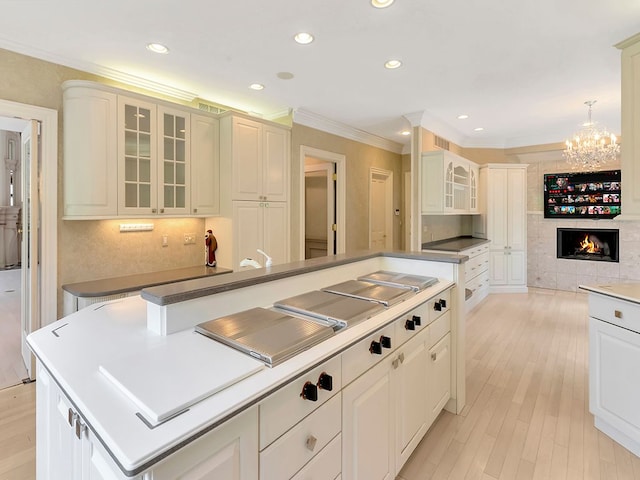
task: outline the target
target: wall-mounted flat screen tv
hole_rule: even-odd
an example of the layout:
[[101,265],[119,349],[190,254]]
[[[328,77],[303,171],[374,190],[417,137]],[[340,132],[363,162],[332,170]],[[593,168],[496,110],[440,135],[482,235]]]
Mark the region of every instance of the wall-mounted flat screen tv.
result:
[[605,171],[560,173],[544,174],[544,218],[613,218],[621,213],[621,170],[609,170]]

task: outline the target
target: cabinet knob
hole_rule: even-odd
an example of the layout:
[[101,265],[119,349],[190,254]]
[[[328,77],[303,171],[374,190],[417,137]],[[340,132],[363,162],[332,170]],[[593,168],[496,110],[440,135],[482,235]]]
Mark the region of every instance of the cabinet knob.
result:
[[447,306],[447,301],[444,299],[439,299],[439,302],[442,307],[442,308],[446,308]]
[[314,402],[318,400],[318,389],[316,385],[308,381],[304,385],[300,397],[306,400],[314,401]]
[[150,211],[155,214],[156,212],[157,214],[157,209],[155,208],[154,208]]
[[405,329],[408,330],[415,330],[415,321],[413,320],[407,319],[405,323]]
[[380,343],[383,348],[391,348],[391,341],[390,337],[384,335],[380,337]]
[[309,435],[309,436],[306,440],[305,444],[307,449],[311,451],[314,451],[317,441],[317,438],[312,435]]
[[400,353],[398,357],[398,361],[399,359],[400,363],[403,363],[404,361],[405,357],[404,353]]
[[618,310],[614,310],[614,316],[617,318],[622,319],[623,317],[623,316],[622,312]]
[[160,211],[161,214],[164,213],[165,209],[163,208],[161,208]]
[[320,374],[317,385],[319,389],[327,390],[328,391],[332,391],[333,387],[332,380],[332,376],[328,374],[324,372]]
[[86,430],[86,426],[81,420],[78,415],[76,419],[75,426],[75,434],[78,439],[81,439],[82,433]]
[[412,318],[412,320],[416,326],[420,326],[421,324],[421,317],[417,315],[413,315]]
[[439,311],[443,310],[442,309],[442,306],[440,302],[438,301],[437,300],[434,304],[434,310]]
[[76,419],[77,415],[70,407],[68,410],[68,421],[69,425],[73,427],[75,419]]
[[193,211],[193,213],[197,213],[198,209],[196,208],[194,208]]
[[378,354],[378,355],[382,354],[382,347],[380,342],[372,341],[370,346],[369,350],[371,354]]
[[437,359],[437,353],[435,352],[434,351],[431,355],[431,359],[434,361],[438,360]]

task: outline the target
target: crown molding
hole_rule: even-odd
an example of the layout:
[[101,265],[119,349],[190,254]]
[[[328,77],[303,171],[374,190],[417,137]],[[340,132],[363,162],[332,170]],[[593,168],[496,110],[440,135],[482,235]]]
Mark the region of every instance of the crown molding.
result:
[[399,143],[386,139],[333,120],[303,109],[295,109],[293,112],[293,121],[296,123],[342,137],[399,154],[403,154],[403,145]]

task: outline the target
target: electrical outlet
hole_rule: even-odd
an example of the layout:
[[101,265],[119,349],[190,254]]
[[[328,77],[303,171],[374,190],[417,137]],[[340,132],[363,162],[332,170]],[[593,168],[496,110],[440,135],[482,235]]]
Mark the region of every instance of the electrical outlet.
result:
[[195,244],[195,233],[185,233],[184,236],[184,245]]

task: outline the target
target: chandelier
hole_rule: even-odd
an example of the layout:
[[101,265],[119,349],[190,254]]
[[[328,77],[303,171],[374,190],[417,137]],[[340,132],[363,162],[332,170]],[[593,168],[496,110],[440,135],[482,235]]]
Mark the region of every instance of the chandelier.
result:
[[566,141],[566,148],[563,152],[563,155],[566,160],[575,170],[590,171],[596,170],[603,165],[615,159],[620,150],[620,147],[614,134],[608,132],[606,128],[599,127],[597,123],[593,122],[591,117],[592,107],[596,100],[591,100],[584,102],[588,107],[588,118],[587,122],[583,123],[582,129],[574,135],[572,139]]

